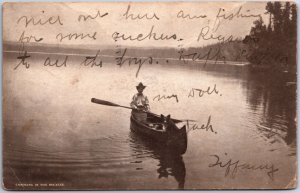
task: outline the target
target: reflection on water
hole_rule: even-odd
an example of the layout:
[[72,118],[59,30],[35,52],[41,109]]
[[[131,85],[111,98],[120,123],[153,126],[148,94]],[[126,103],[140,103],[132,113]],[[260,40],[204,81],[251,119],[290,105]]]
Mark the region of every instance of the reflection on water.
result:
[[[223,77],[227,79],[234,79],[242,83],[242,90],[244,93],[246,100],[254,116],[256,113],[260,116],[257,124],[256,125],[257,130],[266,138],[276,138],[278,137],[285,141],[286,144],[295,147],[296,143],[296,86],[296,78],[294,75],[282,72],[272,73],[261,71],[253,71],[246,66],[228,65],[229,66],[214,64],[207,66],[201,65],[194,65],[186,66],[186,68],[193,70],[205,72],[219,77]],[[275,140],[268,140],[273,144]]]
[[150,150],[151,154],[150,157],[159,160],[158,168],[157,170],[158,174],[158,178],[168,178],[169,176],[173,176],[176,180],[178,183],[178,189],[184,189],[184,187],[186,172],[185,164],[182,156],[179,154],[164,147],[159,144],[154,143],[151,139],[140,136],[137,134],[131,131],[130,136],[130,146],[135,155],[136,153],[139,155],[143,154],[144,151],[149,152]]
[[259,121],[258,129],[262,130],[265,135],[269,137],[276,136],[281,138],[285,141],[287,145],[295,146],[296,144],[295,139],[296,141],[296,88],[295,79],[292,78],[291,75],[285,74],[272,74],[272,76],[268,76],[263,73],[257,73],[251,72],[248,74],[248,78],[245,83],[246,99],[250,106],[253,111],[262,111],[262,115]]

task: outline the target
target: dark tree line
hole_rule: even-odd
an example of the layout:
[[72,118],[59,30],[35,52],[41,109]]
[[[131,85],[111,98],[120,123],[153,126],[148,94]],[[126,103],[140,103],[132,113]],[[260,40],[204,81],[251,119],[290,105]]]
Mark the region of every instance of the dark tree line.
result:
[[294,73],[296,73],[296,63],[297,27],[297,11],[296,4],[289,2],[282,3],[280,2],[268,2],[266,6],[266,12],[269,16],[268,24],[265,24],[262,19],[254,21],[254,27],[251,27],[250,34],[246,36],[243,42],[249,46],[250,54],[248,58],[252,65],[257,67],[270,69]]

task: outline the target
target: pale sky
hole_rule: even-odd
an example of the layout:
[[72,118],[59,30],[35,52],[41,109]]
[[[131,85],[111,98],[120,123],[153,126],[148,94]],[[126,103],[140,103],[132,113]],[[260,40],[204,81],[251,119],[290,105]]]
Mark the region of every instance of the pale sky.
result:
[[[182,45],[187,47],[192,46],[201,46],[217,42],[214,40],[196,40],[203,27],[210,28],[208,34],[212,31],[219,9],[223,7],[225,15],[234,14],[242,7],[240,13],[244,15],[261,15],[265,23],[268,23],[268,15],[264,14],[265,10],[266,2],[179,2],[175,3],[167,2],[161,2],[157,3],[149,2],[135,2],[127,3],[123,2],[115,3],[64,3],[5,3],[3,10],[3,41],[18,41],[22,33],[25,31],[25,36],[34,36],[38,39],[43,38],[39,43],[87,45],[125,45],[145,47],[175,47]],[[258,17],[241,18],[243,17],[236,17],[231,20],[222,20],[220,26],[217,31],[212,33],[214,37],[221,35],[226,39],[231,35],[235,38],[242,38],[249,33],[254,21]],[[115,42],[111,35],[115,32],[135,37],[142,32],[145,36],[150,32],[153,25],[153,31],[159,38],[162,34],[170,36],[176,34],[178,40],[160,40],[146,39],[142,41],[129,41],[119,40]],[[96,31],[95,40],[91,38],[72,40],[63,39],[61,43],[56,37],[59,32],[66,36],[70,33],[80,33],[93,35]],[[29,21],[32,17],[36,22],[41,18],[43,22],[53,15],[53,22],[59,16],[60,20],[63,24],[56,23],[52,25],[47,24],[43,25],[33,25],[29,22],[28,26],[25,28],[25,17],[16,23],[22,16],[26,16]],[[153,19],[149,20],[145,19],[135,20],[126,19],[123,15],[126,11],[129,4],[131,7],[129,12],[135,15],[139,14],[143,15],[147,13],[150,18],[155,13],[159,20]],[[101,15],[107,13],[108,15],[85,21],[78,22],[78,15],[90,15],[95,16],[99,10]],[[180,10],[192,16],[206,15],[206,18],[190,19],[176,18]],[[210,35],[206,35],[207,39]],[[178,41],[181,37],[182,41]]]

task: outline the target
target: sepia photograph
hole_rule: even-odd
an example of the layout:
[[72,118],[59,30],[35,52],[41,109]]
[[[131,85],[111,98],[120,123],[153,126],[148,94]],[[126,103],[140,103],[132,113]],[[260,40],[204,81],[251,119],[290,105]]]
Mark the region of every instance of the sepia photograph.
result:
[[295,189],[297,185],[297,122],[296,101],[297,79],[297,7],[295,2],[283,1],[237,2],[7,2],[3,4],[3,29],[2,96],[3,188],[7,190],[194,190]]

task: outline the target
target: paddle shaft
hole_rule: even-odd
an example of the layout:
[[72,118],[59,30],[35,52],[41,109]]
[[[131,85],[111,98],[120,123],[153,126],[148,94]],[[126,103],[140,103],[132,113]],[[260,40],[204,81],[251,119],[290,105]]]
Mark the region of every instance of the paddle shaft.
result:
[[120,105],[107,101],[94,98],[93,99],[92,97],[91,102],[98,104],[109,106],[122,107],[122,108],[133,109],[131,110],[135,109],[130,107]]
[[[93,103],[104,105],[109,106],[120,107],[134,110],[138,110],[137,109],[125,106],[120,105],[107,101],[94,98],[92,98],[91,101]],[[142,111],[143,112],[147,113],[154,116],[160,117],[160,115],[150,112]],[[186,121],[194,121],[192,120],[180,120],[171,118],[173,119],[173,120],[181,122]]]

